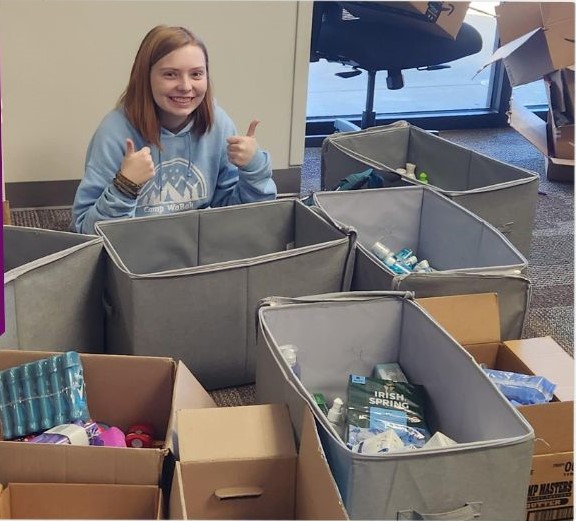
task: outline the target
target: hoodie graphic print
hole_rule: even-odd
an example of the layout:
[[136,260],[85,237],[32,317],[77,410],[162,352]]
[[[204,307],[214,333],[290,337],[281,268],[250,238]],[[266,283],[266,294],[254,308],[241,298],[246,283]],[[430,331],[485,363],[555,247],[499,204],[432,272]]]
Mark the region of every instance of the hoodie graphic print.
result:
[[177,157],[162,162],[155,166],[155,176],[143,188],[137,202],[136,213],[141,215],[154,214],[172,213],[196,208],[199,202],[204,202],[208,196],[208,190],[206,178],[201,170],[188,160],[181,157]]

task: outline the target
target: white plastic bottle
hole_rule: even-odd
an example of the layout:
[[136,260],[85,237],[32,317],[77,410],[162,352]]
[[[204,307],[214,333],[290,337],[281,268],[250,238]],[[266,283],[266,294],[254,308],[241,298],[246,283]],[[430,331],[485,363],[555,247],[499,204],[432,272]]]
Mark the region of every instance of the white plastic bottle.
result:
[[428,260],[424,259],[423,259],[414,266],[413,271],[416,272],[430,272],[435,271],[429,264]]
[[406,175],[411,178],[416,179],[415,171],[416,167],[416,165],[412,163],[406,163]]
[[378,239],[371,247],[371,252],[377,257],[384,262],[385,259],[393,253],[391,249],[381,240],[383,239]]
[[292,344],[289,344],[278,347],[283,357],[291,369],[299,380],[301,376],[301,369],[297,359],[297,355],[298,347]]
[[332,405],[327,414],[327,419],[334,427],[339,436],[343,439],[344,437],[345,422],[344,421],[344,402],[340,397],[336,397],[333,402]]

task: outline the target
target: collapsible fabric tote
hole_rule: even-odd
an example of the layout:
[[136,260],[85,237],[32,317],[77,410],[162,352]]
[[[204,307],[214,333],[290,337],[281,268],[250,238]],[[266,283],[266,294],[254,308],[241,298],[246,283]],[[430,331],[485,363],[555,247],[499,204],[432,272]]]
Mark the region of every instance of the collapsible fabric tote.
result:
[[501,231],[526,257],[529,253],[538,195],[539,177],[536,173],[502,162],[448,141],[403,121],[389,125],[370,128],[356,132],[338,133],[329,136],[323,141],[321,157],[321,188],[327,190],[334,190],[340,180],[351,174],[363,171],[369,167],[381,171],[388,185],[399,183],[417,185],[421,183],[403,174],[390,174],[412,162],[416,167],[416,173],[426,172],[429,186],[480,216]]
[[[425,187],[410,186],[367,190],[332,192],[316,192],[313,197],[314,203],[325,217],[346,228],[353,227],[357,232],[357,252],[351,289],[361,291],[384,290],[410,290],[415,292],[417,298],[472,293],[497,293],[500,305],[501,335],[504,340],[521,338],[530,298],[530,281],[524,274],[527,269],[527,260],[504,236],[488,223],[438,192]],[[397,274],[374,254],[373,247],[377,241],[396,252],[404,248],[410,248],[419,260],[426,260],[435,271]]]
[[352,232],[337,228],[299,200],[284,200],[184,212],[162,216],[105,221],[96,224],[96,232],[102,236],[111,261],[108,265],[106,282],[107,350],[111,353],[169,356],[184,361],[205,388],[218,388],[254,382],[256,312],[258,300],[273,294],[298,296],[310,293],[349,290],[355,237]]
[[[292,418],[299,418],[303,406],[312,408],[327,459],[351,519],[409,519],[517,521],[524,519],[532,459],[534,434],[530,425],[505,398],[468,353],[407,293],[393,292],[387,293],[368,292],[310,296],[297,299],[271,298],[264,300],[259,310],[259,329],[256,380],[256,403],[288,403]],[[348,381],[360,382],[371,374],[375,364],[399,363],[408,381],[422,387],[427,398],[425,418],[431,433],[438,431],[455,441],[456,445],[366,454],[353,451],[338,434],[313,395],[321,392],[329,405],[338,397],[347,400]],[[296,346],[300,377],[296,376],[281,353],[282,346]],[[386,399],[401,400],[388,393]]]
[[0,349],[16,349],[42,351],[57,351],[70,350],[99,353],[104,351],[104,316],[102,304],[104,254],[101,237],[67,232],[5,225],[3,229],[4,235],[4,282],[6,331],[0,338]]

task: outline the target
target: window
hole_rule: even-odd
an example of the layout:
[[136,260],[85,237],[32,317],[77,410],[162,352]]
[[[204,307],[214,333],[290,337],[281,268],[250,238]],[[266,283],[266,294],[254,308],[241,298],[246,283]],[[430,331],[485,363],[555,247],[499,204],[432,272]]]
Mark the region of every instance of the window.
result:
[[[483,44],[480,53],[451,62],[449,68],[437,70],[403,70],[404,88],[392,91],[386,87],[386,71],[379,71],[376,75],[374,101],[374,109],[377,114],[377,125],[400,119],[406,119],[425,128],[424,118],[429,118],[433,128],[454,128],[460,126],[490,126],[504,124],[507,99],[510,91],[506,81],[502,92],[503,75],[501,63],[481,68],[493,53],[497,46],[497,31],[494,8],[499,2],[472,2],[464,21],[480,31]],[[359,124],[360,116],[365,107],[368,80],[366,71],[351,78],[341,78],[335,74],[353,70],[349,67],[322,59],[309,65],[308,99],[307,104],[307,135],[332,133],[330,129],[335,118],[346,118]],[[534,106],[546,104],[546,95],[542,81],[514,89],[514,96],[525,105]],[[450,118],[442,125],[439,118]],[[468,116],[468,125],[462,120]]]

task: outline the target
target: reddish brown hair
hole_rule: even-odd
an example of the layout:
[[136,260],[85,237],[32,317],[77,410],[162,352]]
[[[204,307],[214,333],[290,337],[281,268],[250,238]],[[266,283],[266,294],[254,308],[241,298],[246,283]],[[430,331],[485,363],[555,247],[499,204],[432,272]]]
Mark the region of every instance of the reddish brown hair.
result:
[[202,135],[212,128],[214,117],[213,98],[208,66],[208,54],[204,43],[186,28],[160,25],[150,30],[144,38],[135,57],[127,87],[118,101],[118,105],[123,107],[129,121],[148,143],[160,146],[160,122],[155,102],[153,98],[150,79],[151,68],[158,61],[171,52],[187,45],[193,45],[199,47],[202,51],[206,60],[207,89],[204,99],[194,112],[194,123],[191,131],[198,135]]

